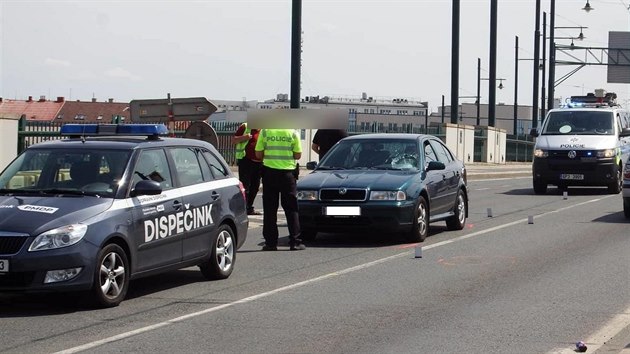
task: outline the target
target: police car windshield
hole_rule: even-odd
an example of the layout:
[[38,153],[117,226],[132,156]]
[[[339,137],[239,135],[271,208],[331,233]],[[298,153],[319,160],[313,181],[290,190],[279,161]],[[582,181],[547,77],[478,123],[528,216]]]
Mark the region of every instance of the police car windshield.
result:
[[77,195],[90,195],[106,197],[113,197],[116,193],[129,159],[131,152],[126,150],[61,149],[28,149],[9,165],[0,176],[0,189],[14,193],[34,194]]
[[580,110],[568,110],[564,111],[558,111],[550,113],[543,131],[541,135],[615,135],[614,120],[613,112],[607,111]]

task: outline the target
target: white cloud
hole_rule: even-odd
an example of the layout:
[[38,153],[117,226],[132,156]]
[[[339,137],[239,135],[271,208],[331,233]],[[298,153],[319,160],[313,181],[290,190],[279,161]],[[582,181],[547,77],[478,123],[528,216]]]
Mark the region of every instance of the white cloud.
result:
[[137,75],[135,75],[124,69],[119,67],[118,67],[107,70],[104,74],[106,76],[114,78],[119,78],[128,79],[134,81],[138,81],[142,78],[141,77]]
[[53,67],[70,67],[71,65],[71,63],[67,61],[58,59],[50,58],[46,58],[44,62],[46,64],[45,65]]

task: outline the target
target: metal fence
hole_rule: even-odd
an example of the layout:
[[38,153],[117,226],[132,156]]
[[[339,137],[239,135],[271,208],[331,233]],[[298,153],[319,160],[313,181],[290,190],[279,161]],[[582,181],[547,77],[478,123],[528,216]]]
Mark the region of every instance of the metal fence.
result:
[[[18,154],[29,146],[44,141],[61,139],[60,128],[65,123],[57,122],[28,121],[22,118],[19,123],[18,140]],[[241,123],[220,121],[218,122],[209,122],[216,132],[218,137],[218,143],[216,147],[230,166],[236,164],[235,151],[231,138]],[[532,162],[534,139],[526,135],[508,135],[506,145],[506,162]],[[373,129],[357,129],[352,125],[348,131],[350,135],[364,134],[376,132],[387,133],[427,133],[445,140],[445,131],[442,125],[422,127],[406,127],[405,130],[399,129],[391,131],[381,131],[378,126]],[[483,138],[475,132],[474,161],[481,161],[482,148]],[[176,137],[183,137],[186,129],[192,123],[188,121],[175,122],[174,132]]]

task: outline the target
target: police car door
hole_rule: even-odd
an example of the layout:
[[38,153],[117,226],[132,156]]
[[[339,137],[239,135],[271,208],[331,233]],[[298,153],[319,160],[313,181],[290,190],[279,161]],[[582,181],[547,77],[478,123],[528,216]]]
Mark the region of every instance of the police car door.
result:
[[227,197],[220,188],[216,188],[214,180],[207,162],[202,155],[202,149],[194,147],[172,147],[169,151],[174,163],[177,178],[184,202],[184,208],[182,220],[182,224],[185,234],[183,241],[183,260],[188,260],[207,255],[213,246],[213,241],[218,229],[217,219],[220,215],[221,199]]
[[161,194],[135,197],[131,199],[134,205],[133,214],[135,229],[133,236],[137,254],[136,264],[138,272],[154,269],[158,267],[180,262],[182,258],[182,231],[179,226],[177,215],[184,212],[184,204],[179,190],[174,188],[173,182],[166,155],[162,148],[141,150],[136,160],[131,181],[133,187],[138,181],[149,179],[159,182],[163,190]]

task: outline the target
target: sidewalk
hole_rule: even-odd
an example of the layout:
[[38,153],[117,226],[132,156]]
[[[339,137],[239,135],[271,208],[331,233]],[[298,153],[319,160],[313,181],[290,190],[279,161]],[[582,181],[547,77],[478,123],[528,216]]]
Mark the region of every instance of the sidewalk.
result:
[[[525,162],[521,163],[491,164],[485,163],[478,163],[466,164],[468,179],[472,180],[500,178],[531,177],[531,163]],[[312,172],[303,167],[300,170],[300,177]],[[233,173],[238,174],[238,166],[229,166]]]

